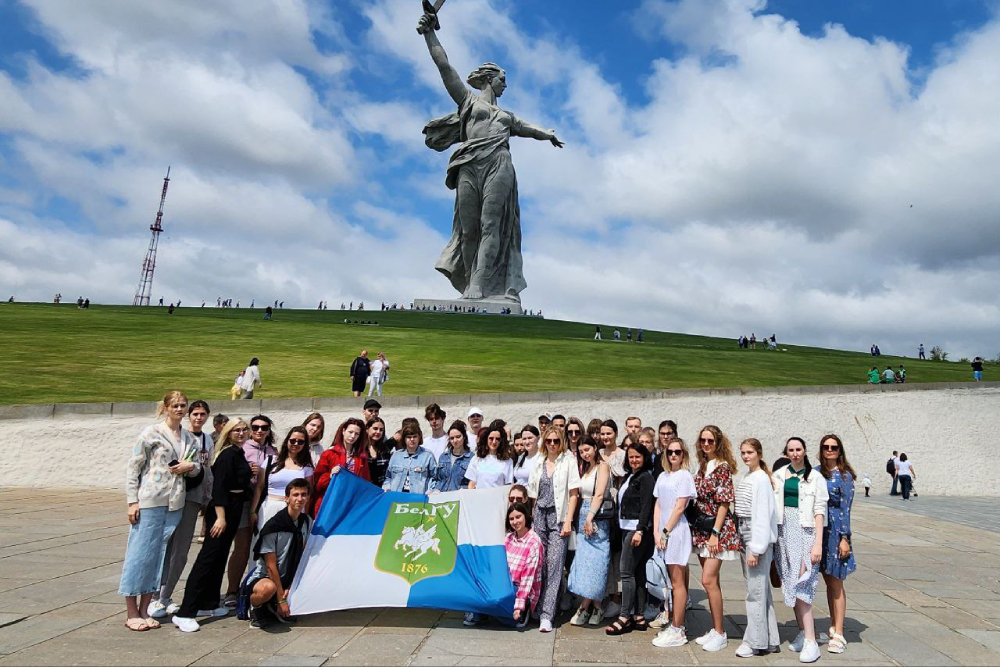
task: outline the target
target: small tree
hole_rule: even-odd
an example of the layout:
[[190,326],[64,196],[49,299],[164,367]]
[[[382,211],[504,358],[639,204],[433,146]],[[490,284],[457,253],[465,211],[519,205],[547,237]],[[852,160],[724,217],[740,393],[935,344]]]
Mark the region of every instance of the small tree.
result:
[[930,359],[934,361],[946,361],[948,357],[948,353],[939,346],[933,346],[930,351]]

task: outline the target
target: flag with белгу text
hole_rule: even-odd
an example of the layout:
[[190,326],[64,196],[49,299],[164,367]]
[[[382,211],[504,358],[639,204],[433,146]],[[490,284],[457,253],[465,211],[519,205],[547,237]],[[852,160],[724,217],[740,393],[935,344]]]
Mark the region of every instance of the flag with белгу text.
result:
[[515,593],[508,569],[504,544],[508,487],[426,494],[387,492],[346,471],[339,472],[328,487],[288,596],[291,612],[296,615],[365,607],[420,607],[482,613],[505,618],[512,617]]

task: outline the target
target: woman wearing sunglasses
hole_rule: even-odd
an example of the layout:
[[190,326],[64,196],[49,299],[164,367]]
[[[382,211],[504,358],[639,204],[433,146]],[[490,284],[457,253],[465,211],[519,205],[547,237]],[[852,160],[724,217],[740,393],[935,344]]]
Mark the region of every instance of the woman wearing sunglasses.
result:
[[610,556],[610,518],[596,518],[603,506],[606,493],[610,488],[610,470],[607,464],[601,460],[598,445],[590,436],[585,436],[578,447],[577,456],[580,473],[580,491],[581,503],[576,535],[576,554],[571,565],[567,586],[570,592],[581,597],[581,602],[570,623],[574,625],[581,626],[587,623],[593,626],[599,625],[603,619],[601,603],[606,591]]
[[303,478],[310,483],[310,495],[314,486],[312,458],[309,448],[309,434],[305,427],[297,426],[289,430],[282,444],[278,455],[259,477],[255,491],[252,505],[251,524],[256,527],[258,533],[269,519],[287,506],[286,497],[286,487],[292,480]]
[[543,460],[532,469],[527,487],[529,497],[535,500],[533,520],[534,529],[544,544],[545,563],[540,615],[540,632],[552,631],[552,621],[556,613],[568,538],[572,531],[572,522],[578,500],[580,483],[579,472],[575,457],[568,452],[563,430],[557,426],[551,424],[542,434]]
[[821,463],[816,469],[826,480],[828,495],[827,525],[823,532],[823,550],[820,570],[825,581],[831,618],[830,639],[827,650],[831,653],[842,653],[846,650],[847,642],[844,635],[844,621],[846,613],[846,595],[843,582],[856,568],[851,541],[851,509],[854,497],[856,474],[847,459],[843,443],[836,434],[828,434],[821,439]]
[[579,444],[582,442],[583,438],[586,434],[586,429],[581,420],[576,417],[570,417],[567,423],[565,431],[567,440],[567,446],[569,451],[576,457]]
[[813,662],[819,659],[820,653],[816,637],[812,604],[818,585],[824,528],[827,522],[828,493],[826,480],[820,474],[814,474],[807,455],[803,438],[793,437],[786,442],[785,452],[791,463],[774,472],[778,530],[775,557],[782,584],[784,603],[793,608],[800,631],[788,648],[799,655],[800,662]]
[[696,503],[699,520],[692,526],[693,546],[697,552],[702,569],[702,583],[707,595],[712,619],[712,627],[709,632],[695,640],[706,651],[713,652],[721,650],[729,644],[723,626],[723,599],[720,583],[720,572],[723,561],[737,561],[743,546],[730,510],[735,496],[733,475],[737,468],[730,441],[717,426],[707,425],[699,432],[697,454],[699,468],[694,480],[697,493]]
[[663,552],[663,560],[666,564],[672,586],[672,622],[668,621],[670,614],[665,610],[654,622],[659,621],[660,627],[665,626],[653,641],[653,645],[659,647],[676,647],[686,645],[685,619],[687,600],[688,565],[692,550],[692,536],[685,514],[688,505],[697,494],[693,477],[689,470],[689,454],[683,439],[674,437],[668,439],[662,451],[663,472],[660,473],[653,491],[656,501],[653,526],[657,537],[657,548]]

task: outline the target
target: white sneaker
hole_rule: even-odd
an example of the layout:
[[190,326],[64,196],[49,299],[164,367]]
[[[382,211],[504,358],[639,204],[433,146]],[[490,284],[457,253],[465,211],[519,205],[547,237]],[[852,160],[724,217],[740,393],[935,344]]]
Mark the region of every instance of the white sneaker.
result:
[[805,639],[804,631],[800,631],[794,640],[790,642],[789,647],[790,651],[797,653],[801,652],[803,648],[803,644]]
[[599,626],[603,621],[604,616],[602,610],[599,608],[593,608],[588,622],[592,626]]
[[676,647],[682,646],[686,644],[687,640],[684,629],[669,625],[663,630],[652,640],[652,644],[657,647],[663,648]]
[[754,657],[756,654],[754,650],[750,645],[743,641],[734,653],[738,657],[745,658]]
[[225,606],[221,606],[215,609],[207,610],[200,610],[197,612],[197,616],[202,617],[206,616],[211,617],[224,617],[228,615],[231,610]]
[[728,641],[726,633],[715,633],[713,637],[704,643],[702,649],[708,652],[716,652],[722,650],[728,645]]
[[698,645],[703,646],[707,641],[713,637],[716,633],[712,627],[708,632],[701,636],[695,639],[695,641]]
[[183,632],[189,633],[198,631],[200,627],[197,621],[193,618],[181,617],[174,615],[171,622]]
[[608,618],[612,617],[616,617],[620,614],[621,609],[620,605],[614,602],[609,600],[607,604],[603,610],[603,616]]
[[463,625],[467,627],[472,627],[476,626],[479,622],[479,614],[468,612],[464,614]]
[[821,655],[818,643],[814,640],[810,639],[805,639],[803,645],[799,658],[799,661],[803,663],[811,663],[817,661]]
[[570,624],[574,626],[581,626],[586,625],[588,619],[590,615],[590,609],[578,609],[571,619]]
[[551,620],[543,618],[540,622],[540,629],[539,627],[540,632],[545,633],[551,632],[553,628]]
[[180,610],[180,605],[171,601],[166,607],[166,614],[171,615],[175,614]]
[[168,615],[168,612],[165,605],[158,599],[150,600],[147,610],[148,615],[154,618],[163,618]]
[[649,622],[649,626],[654,629],[665,628],[670,625],[670,614],[666,611],[662,611],[656,618]]

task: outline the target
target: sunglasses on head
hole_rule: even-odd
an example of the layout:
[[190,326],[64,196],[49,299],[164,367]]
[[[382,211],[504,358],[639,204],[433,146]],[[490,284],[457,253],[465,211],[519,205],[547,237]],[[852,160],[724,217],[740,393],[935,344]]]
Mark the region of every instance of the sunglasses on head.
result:
[[307,442],[303,439],[290,439],[286,442],[290,445],[303,445]]
[[270,426],[266,425],[256,425],[256,424],[251,426],[251,429],[256,432],[259,431],[268,431],[270,430]]

